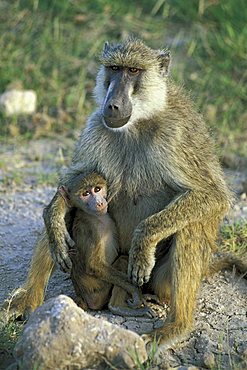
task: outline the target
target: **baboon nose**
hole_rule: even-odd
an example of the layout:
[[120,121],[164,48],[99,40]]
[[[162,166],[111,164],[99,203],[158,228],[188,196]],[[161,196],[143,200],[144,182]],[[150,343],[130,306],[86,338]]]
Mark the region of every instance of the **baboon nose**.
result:
[[115,109],[115,111],[119,110],[119,106],[115,104],[111,104],[107,107],[111,110],[114,111]]

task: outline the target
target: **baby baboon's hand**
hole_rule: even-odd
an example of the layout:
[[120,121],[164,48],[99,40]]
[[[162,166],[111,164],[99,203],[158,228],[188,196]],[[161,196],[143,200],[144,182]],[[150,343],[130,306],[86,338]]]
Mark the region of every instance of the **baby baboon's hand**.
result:
[[50,247],[51,255],[53,260],[59,267],[63,272],[69,273],[71,270],[72,266],[72,262],[69,256],[69,250],[74,247],[75,243],[74,243],[66,229],[62,230],[60,229],[56,234],[52,241],[50,243]]
[[149,239],[145,237],[146,233],[145,232],[145,224],[141,223],[135,231],[132,242],[131,248],[129,253],[128,276],[131,281],[136,285],[140,286],[149,281],[151,273],[155,263],[155,249]]

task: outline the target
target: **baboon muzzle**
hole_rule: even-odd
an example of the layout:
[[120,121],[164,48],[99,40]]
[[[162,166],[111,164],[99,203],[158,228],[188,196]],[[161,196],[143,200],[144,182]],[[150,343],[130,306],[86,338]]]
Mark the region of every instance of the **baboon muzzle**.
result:
[[123,126],[129,121],[132,111],[132,105],[129,99],[129,88],[130,88],[129,84],[123,81],[119,81],[119,79],[114,79],[110,84],[107,92],[103,107],[103,116],[105,123],[108,127],[114,128],[118,128]]

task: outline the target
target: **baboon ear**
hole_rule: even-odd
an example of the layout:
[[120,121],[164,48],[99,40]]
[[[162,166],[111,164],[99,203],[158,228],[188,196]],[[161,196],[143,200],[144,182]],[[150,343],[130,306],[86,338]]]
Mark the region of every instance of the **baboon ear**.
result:
[[69,194],[69,190],[66,186],[62,185],[58,187],[58,191],[62,196],[65,200],[69,200],[70,199]]
[[109,47],[110,45],[108,41],[107,40],[104,44],[103,53],[107,53],[109,51]]
[[69,193],[70,193],[69,189],[66,186],[62,185],[58,187],[58,191],[63,198],[68,208],[71,208],[71,201]]
[[167,51],[161,51],[158,56],[158,60],[160,65],[161,73],[165,76],[167,76],[169,71],[169,67],[171,58],[171,54],[169,50],[165,50]]

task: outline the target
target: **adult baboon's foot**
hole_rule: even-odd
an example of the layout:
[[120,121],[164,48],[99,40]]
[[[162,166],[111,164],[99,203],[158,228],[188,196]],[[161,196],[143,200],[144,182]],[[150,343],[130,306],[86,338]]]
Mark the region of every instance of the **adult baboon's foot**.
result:
[[166,323],[160,328],[155,330],[151,333],[145,334],[142,335],[142,338],[147,346],[149,347],[150,346],[152,342],[156,342],[157,344],[162,350],[167,349],[174,345],[179,341],[183,339],[187,336],[190,329],[190,327],[186,327],[182,324],[172,323]]
[[18,288],[12,293],[11,293],[9,298],[4,301],[2,306],[0,309],[0,321],[2,325],[6,324],[11,320],[21,319],[22,320],[27,320],[30,315],[30,313],[34,311],[38,306],[42,304],[43,300],[43,296],[37,294],[37,292],[33,295],[31,291],[29,291],[24,288]]
[[132,308],[126,307],[122,307],[114,306],[110,304],[108,304],[108,309],[115,315],[117,315],[127,317],[142,317],[149,318],[151,319],[156,317],[156,315],[154,311],[150,308],[148,307]]

